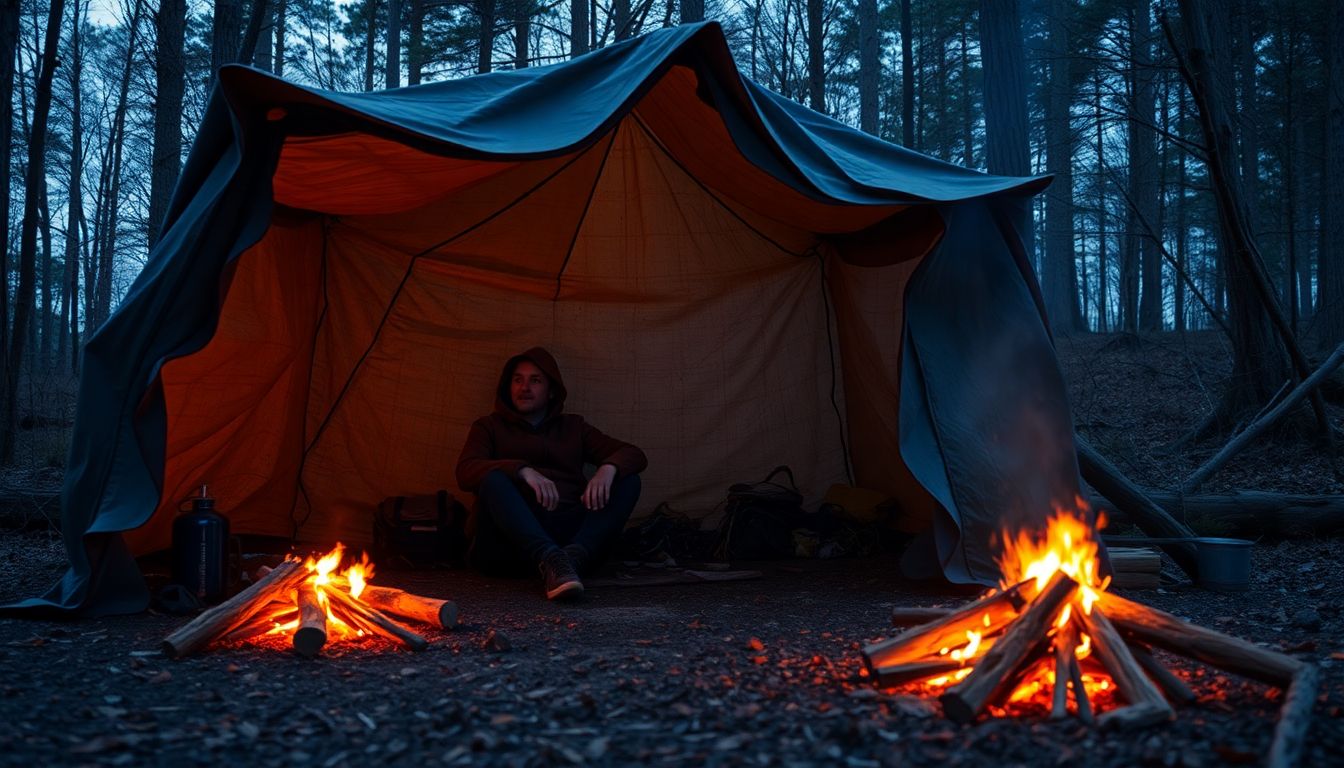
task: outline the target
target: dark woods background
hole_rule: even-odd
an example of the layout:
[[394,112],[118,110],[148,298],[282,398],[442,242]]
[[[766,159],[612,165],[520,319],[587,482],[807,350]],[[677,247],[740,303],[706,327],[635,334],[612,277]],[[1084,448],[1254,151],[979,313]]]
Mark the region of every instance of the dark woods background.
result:
[[1229,372],[1201,429],[1212,434],[1259,410],[1344,338],[1344,11],[1328,0],[472,0],[0,0],[0,179],[0,252],[4,257],[0,312],[0,464],[54,468],[64,463],[82,342],[106,319],[143,265],[220,64],[239,61],[327,90],[371,90],[551,63],[664,26],[708,18],[722,23],[743,72],[772,89],[870,133],[951,162],[1002,174],[1054,173],[1057,181],[1036,201],[1033,255],[1056,335],[1206,331],[1224,341]]

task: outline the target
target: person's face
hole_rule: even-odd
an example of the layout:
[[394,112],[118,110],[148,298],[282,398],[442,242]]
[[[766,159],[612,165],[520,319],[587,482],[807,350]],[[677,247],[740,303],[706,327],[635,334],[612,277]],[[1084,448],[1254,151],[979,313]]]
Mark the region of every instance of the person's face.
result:
[[550,395],[550,387],[548,378],[536,365],[528,361],[522,361],[514,368],[510,385],[510,393],[513,406],[519,413],[529,418],[544,413],[549,403]]

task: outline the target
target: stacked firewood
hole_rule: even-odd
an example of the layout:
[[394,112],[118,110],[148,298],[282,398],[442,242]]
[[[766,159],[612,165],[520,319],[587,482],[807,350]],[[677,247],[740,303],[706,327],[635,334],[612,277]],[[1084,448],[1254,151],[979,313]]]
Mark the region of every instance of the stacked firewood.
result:
[[[1067,717],[1070,698],[1078,719],[1105,727],[1140,727],[1171,719],[1174,704],[1190,704],[1197,698],[1188,685],[1151,655],[1155,647],[1287,690],[1271,753],[1270,765],[1290,765],[1300,751],[1317,685],[1317,668],[1289,656],[1196,625],[1106,591],[1088,591],[1088,600],[1080,600],[1085,589],[1063,572],[1056,572],[1042,588],[1034,579],[993,592],[956,610],[895,608],[892,623],[909,628],[895,638],[867,646],[862,654],[870,675],[881,688],[920,682],[941,688],[940,700],[946,716],[961,723],[973,720],[990,706],[1005,701],[1021,686],[1045,671],[1053,678],[1051,717]],[[1084,686],[1079,648],[1084,636],[1089,654],[1085,662],[1104,673],[1125,704],[1097,716]]]
[[452,601],[425,597],[397,589],[367,584],[352,584],[350,579],[317,572],[311,560],[306,564],[289,558],[273,569],[262,569],[252,585],[229,600],[207,610],[163,640],[162,653],[177,659],[218,643],[232,643],[272,634],[289,634],[294,651],[305,657],[315,657],[332,637],[375,635],[411,651],[423,651],[428,644],[425,638],[399,622],[398,618],[440,629],[453,629],[457,623],[457,606]]

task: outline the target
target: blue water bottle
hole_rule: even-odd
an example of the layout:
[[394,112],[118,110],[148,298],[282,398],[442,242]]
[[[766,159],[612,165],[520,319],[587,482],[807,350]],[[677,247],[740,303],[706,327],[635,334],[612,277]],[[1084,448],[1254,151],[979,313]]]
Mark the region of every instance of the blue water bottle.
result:
[[173,582],[182,586],[203,602],[214,603],[223,598],[227,589],[229,526],[228,519],[215,510],[215,499],[209,496],[207,486],[202,484],[199,495],[191,500],[191,509],[180,514],[174,521],[172,538],[173,554]]

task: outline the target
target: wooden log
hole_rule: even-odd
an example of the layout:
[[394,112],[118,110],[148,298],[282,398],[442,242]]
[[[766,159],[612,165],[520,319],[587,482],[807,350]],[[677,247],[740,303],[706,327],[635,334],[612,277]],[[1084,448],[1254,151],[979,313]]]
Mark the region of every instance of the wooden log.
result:
[[360,596],[360,600],[388,614],[442,629],[451,630],[457,626],[458,612],[457,605],[452,601],[426,597],[393,588],[371,585],[366,585]]
[[1131,706],[1103,714],[1098,720],[1099,726],[1127,728],[1144,727],[1158,721],[1174,718],[1174,712],[1156,684],[1148,677],[1130,651],[1124,640],[1099,606],[1094,604],[1091,614],[1078,611],[1079,628],[1091,637],[1091,648],[1110,676],[1117,690]]
[[940,697],[945,715],[958,722],[970,722],[992,701],[1008,691],[1022,669],[1048,641],[1048,631],[1065,603],[1076,593],[1077,583],[1062,571],[1056,573],[1044,589],[1037,595],[988,652],[976,662],[972,672],[959,683],[946,691]]
[[1162,611],[1128,600],[1110,592],[1103,592],[1096,603],[1119,630],[1142,641],[1187,658],[1192,658],[1249,678],[1283,688],[1289,686],[1304,664],[1295,658],[1258,646],[1246,641],[1192,624]]
[[276,597],[285,595],[310,575],[299,561],[285,561],[248,588],[221,604],[205,611],[193,620],[164,639],[161,644],[162,652],[171,658],[179,658],[197,651],[254,616]]
[[961,662],[944,657],[936,660],[919,661],[880,667],[873,673],[877,686],[884,688],[900,686],[912,682],[949,674],[966,666]]
[[[1034,580],[1028,580],[1014,586],[971,602],[933,621],[910,629],[894,638],[869,645],[863,649],[862,657],[870,672],[874,672],[881,667],[920,660],[936,654],[942,647],[960,647],[966,643],[966,630],[973,630],[986,635],[1000,631],[1015,619],[1024,601],[1024,591],[1034,587]],[[983,623],[986,615],[990,617],[989,627]]]
[[892,626],[906,628],[918,626],[940,620],[952,613],[952,609],[928,607],[896,607],[892,609],[891,620]]
[[[1129,520],[1137,525],[1149,536],[1168,538],[1188,538],[1196,536],[1188,527],[1174,518],[1150,499],[1136,486],[1080,436],[1074,436],[1081,476],[1100,493],[1124,511]],[[1182,570],[1193,579],[1198,580],[1196,546],[1189,543],[1170,543],[1162,546]]]
[[1053,640],[1055,672],[1055,677],[1052,702],[1051,719],[1062,719],[1068,716],[1067,703],[1071,664],[1076,663],[1075,650],[1077,643],[1076,633],[1073,628],[1073,623],[1069,622],[1058,630]]
[[1140,644],[1130,642],[1129,647],[1132,654],[1148,676],[1162,691],[1168,701],[1184,705],[1194,703],[1197,697],[1187,684],[1164,665],[1154,658],[1148,648]]
[[1314,372],[1299,384],[1276,406],[1228,441],[1221,450],[1193,472],[1185,481],[1181,489],[1183,493],[1192,493],[1196,490],[1232,458],[1247,447],[1300,403],[1335,371],[1344,361],[1344,344],[1341,344]]
[[328,588],[323,591],[331,601],[341,607],[345,613],[355,620],[359,628],[379,635],[412,651],[424,651],[427,647],[427,641],[421,636],[399,624],[374,607],[362,604],[347,592],[338,588]]
[[1107,545],[1107,555],[1115,574],[1125,573],[1156,574],[1160,573],[1161,567],[1161,557],[1157,550],[1149,547],[1128,547]]
[[1267,768],[1294,768],[1299,762],[1311,720],[1319,683],[1319,669],[1313,664],[1304,664],[1295,677],[1286,693],[1274,734],[1266,764]]
[[295,593],[295,602],[298,608],[299,625],[293,633],[292,646],[296,653],[306,658],[314,658],[325,644],[327,639],[326,622],[327,618],[325,609],[320,602],[314,585],[304,584]]
[[1080,721],[1089,726],[1094,724],[1095,720],[1082,676],[1081,665],[1075,653],[1070,654],[1069,671],[1070,688],[1073,691],[1077,715]]
[[[1144,489],[1147,496],[1174,516],[1208,534],[1255,538],[1261,536],[1287,537],[1324,536],[1344,531],[1344,494],[1305,495],[1246,490],[1215,494],[1185,495]],[[1128,516],[1103,497],[1092,495],[1089,500],[1093,508],[1105,512],[1109,522],[1123,524],[1131,522]]]
[[[297,614],[293,609],[293,604],[273,600],[267,607],[242,624],[232,629],[214,641],[227,644],[245,641],[264,634],[274,628],[277,623],[284,624],[296,618]],[[286,605],[289,610],[285,612]]]

